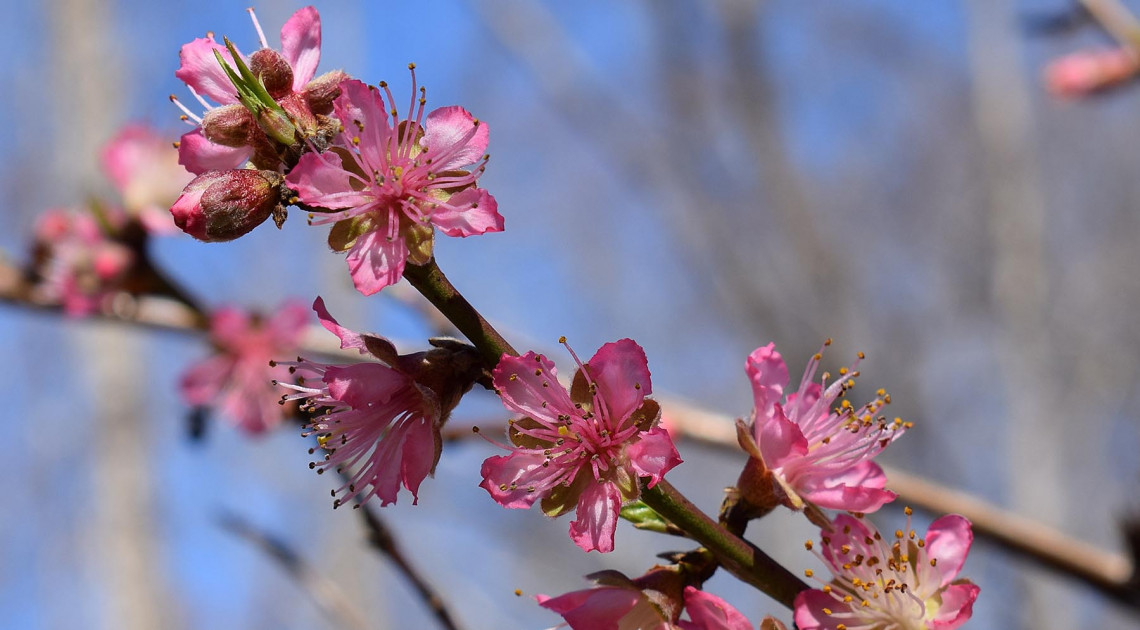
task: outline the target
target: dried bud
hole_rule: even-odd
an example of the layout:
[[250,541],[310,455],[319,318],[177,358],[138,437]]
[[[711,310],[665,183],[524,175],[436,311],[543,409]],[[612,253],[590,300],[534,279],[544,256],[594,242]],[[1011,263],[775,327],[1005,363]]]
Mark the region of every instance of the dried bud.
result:
[[291,92],[294,78],[294,74],[288,61],[279,53],[271,49],[265,48],[257,51],[250,56],[249,67],[252,73],[260,79],[266,90],[272,98],[279,99]]
[[266,220],[280,205],[284,180],[278,173],[271,171],[260,171],[249,169],[238,169],[225,171],[208,171],[198,176],[187,185],[179,198],[171,208],[171,212],[178,227],[194,238],[207,242],[228,241],[242,236]]
[[343,70],[333,70],[313,79],[305,86],[303,94],[312,112],[316,114],[327,115],[332,112],[334,99],[340,95],[340,83],[350,78]]
[[248,109],[241,104],[232,104],[214,108],[208,111],[202,119],[202,129],[206,138],[216,144],[229,147],[243,147],[248,145],[250,141],[250,132],[254,129],[255,123]]

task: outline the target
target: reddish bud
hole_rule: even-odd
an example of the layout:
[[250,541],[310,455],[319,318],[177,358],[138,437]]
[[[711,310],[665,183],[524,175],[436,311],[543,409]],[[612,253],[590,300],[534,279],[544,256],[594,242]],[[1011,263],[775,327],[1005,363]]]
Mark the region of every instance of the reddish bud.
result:
[[316,114],[327,115],[332,112],[334,99],[341,94],[340,83],[350,78],[343,70],[333,70],[311,80],[304,88],[303,94],[312,112]]
[[317,131],[318,126],[318,122],[309,107],[304,97],[299,94],[290,94],[279,100],[278,103],[281,107],[291,118],[292,123],[301,134],[306,137],[314,135]]
[[279,207],[282,195],[284,179],[277,172],[246,169],[223,171],[208,171],[198,176],[185,187],[182,194],[171,208],[171,212],[178,227],[194,238],[207,242],[228,241],[244,235],[263,222]]
[[249,65],[251,72],[260,79],[263,85],[272,98],[279,99],[292,91],[294,76],[292,69],[289,63],[279,52],[266,48],[257,51],[250,56]]
[[229,147],[243,147],[249,144],[249,134],[253,130],[255,123],[249,111],[245,106],[238,104],[233,104],[213,108],[204,115],[201,126],[205,137],[213,143]]

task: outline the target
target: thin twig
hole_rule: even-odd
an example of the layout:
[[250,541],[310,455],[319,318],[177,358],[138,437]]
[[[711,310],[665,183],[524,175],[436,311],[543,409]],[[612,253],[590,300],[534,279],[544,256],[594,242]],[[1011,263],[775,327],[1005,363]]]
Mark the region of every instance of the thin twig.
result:
[[231,513],[223,513],[218,520],[222,528],[240,538],[252,544],[280,566],[313,601],[326,618],[334,620],[341,627],[362,630],[369,628],[364,616],[335,584],[308,565],[300,555],[281,539],[256,527],[246,520]]
[[1122,45],[1132,49],[1140,55],[1140,22],[1120,0],[1079,0],[1082,4],[1100,25]]

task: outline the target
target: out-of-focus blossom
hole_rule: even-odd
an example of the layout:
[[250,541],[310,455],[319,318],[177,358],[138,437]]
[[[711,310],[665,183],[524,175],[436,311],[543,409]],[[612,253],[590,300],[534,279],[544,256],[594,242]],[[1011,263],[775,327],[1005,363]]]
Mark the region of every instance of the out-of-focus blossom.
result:
[[[333,250],[347,251],[347,263],[356,288],[365,295],[372,295],[401,278],[406,261],[424,265],[431,257],[435,228],[450,236],[467,236],[503,230],[503,221],[494,198],[475,184],[485,168],[489,129],[461,107],[442,107],[425,115],[426,98],[421,88],[418,105],[403,121],[397,117],[395,101],[384,83],[380,90],[351,79],[341,84],[341,94],[334,102],[334,113],[344,126],[334,150],[305,153],[286,179],[304,204],[331,211],[313,215],[312,225],[333,224],[328,241]],[[416,92],[413,70],[413,100]]]
[[797,390],[784,396],[789,377],[787,367],[772,343],[757,349],[747,359],[746,370],[752,382],[755,403],[751,429],[739,431],[742,446],[753,456],[741,479],[741,492],[760,496],[771,495],[768,503],[782,502],[794,509],[802,509],[806,503],[826,508],[870,513],[895,498],[895,494],[884,489],[886,479],[882,469],[871,460],[910,426],[899,419],[889,420],[879,414],[891,398],[881,389],[873,400],[858,408],[842,397],[854,384],[858,362],[850,368],[842,368],[836,381],[828,385],[826,372],[820,383],[813,382],[821,357],[819,352],[810,360]]
[[229,241],[248,233],[272,215],[283,217],[282,198],[284,194],[283,179],[277,172],[248,169],[235,169],[223,171],[208,171],[194,178],[170,208],[176,226],[196,239],[207,242]]
[[639,478],[647,477],[650,488],[681,460],[667,433],[656,424],[661,412],[656,402],[644,397],[652,392],[645,351],[629,338],[603,345],[586,365],[570,350],[579,368],[569,392],[558,382],[554,364],[544,356],[529,352],[520,357],[504,356],[494,371],[492,381],[506,408],[523,416],[510,422],[510,455],[489,457],[482,466],[483,486],[498,503],[508,508],[528,508],[538,499],[545,514],[555,517],[576,509],[576,519],[570,525],[570,537],[584,550],[612,551],[616,524],[622,504],[640,497]]
[[1140,56],[1131,48],[1122,47],[1108,50],[1083,50],[1052,60],[1044,69],[1044,83],[1049,92],[1057,96],[1069,98],[1077,98],[1121,84],[1134,78],[1140,73]]
[[84,316],[104,308],[106,299],[120,290],[136,259],[134,252],[126,246],[110,238],[107,232],[120,230],[125,222],[125,216],[121,211],[111,208],[100,208],[96,210],[70,210],[58,209],[47,211],[39,218],[36,228],[35,256],[37,272],[42,280],[37,289],[43,300],[60,302],[69,316]]
[[648,584],[652,579],[640,578],[631,580],[616,572],[608,571],[591,576],[599,584],[595,587],[571,592],[556,597],[536,596],[539,605],[561,615],[571,630],[754,630],[750,622],[738,611],[722,599],[691,586],[683,587],[683,607],[690,620],[679,620],[682,604]]
[[167,209],[192,177],[177,161],[177,154],[171,147],[169,142],[148,126],[140,124],[131,124],[122,128],[102,149],[101,158],[103,170],[119,192],[124,209],[138,218],[139,222],[151,233],[166,234],[174,232],[175,228]]
[[259,434],[277,427],[284,418],[285,410],[279,403],[279,393],[273,385],[274,379],[289,379],[288,367],[276,364],[273,360],[295,356],[306,328],[307,310],[301,302],[290,301],[281,305],[267,320],[235,307],[223,307],[211,315],[210,338],[216,350],[214,355],[190,367],[181,377],[180,392],[189,405],[213,407],[240,428],[252,434]]
[[418,488],[439,460],[442,443],[439,430],[450,412],[483,371],[473,348],[456,342],[437,341],[435,350],[399,356],[393,344],[383,337],[352,331],[339,325],[328,312],[320,297],[312,305],[324,327],[340,339],[342,349],[353,348],[380,361],[345,365],[326,365],[302,359],[288,364],[298,377],[296,384],[279,383],[293,392],[283,399],[302,401],[302,409],[314,415],[307,430],[316,436],[324,458],[309,465],[320,473],[330,469],[344,474],[348,480],[333,492],[335,508],[355,498],[360,503],[378,495],[383,506],[395,502],[401,485],[413,494],[413,503],[418,502]]
[[[815,552],[831,569],[835,578],[820,589],[800,592],[795,601],[795,621],[800,630],[855,630],[859,628],[891,628],[901,630],[952,630],[961,626],[970,618],[980,588],[965,579],[956,579],[966,559],[973,539],[970,522],[959,515],[943,516],[932,523],[924,539],[910,527],[909,509],[906,529],[896,531],[892,540],[886,539],[863,519],[840,514],[830,531],[821,531],[822,554]],[[814,552],[814,545],[809,541],[806,546]]]
[[[262,47],[247,58],[234,48],[235,57],[210,34],[182,46],[180,53],[180,66],[176,73],[207,112],[200,117],[171,96],[184,113],[183,119],[195,124],[195,129],[183,135],[179,143],[179,162],[196,175],[211,170],[233,169],[250,160],[259,168],[277,170],[297,157],[302,148],[299,140],[323,134],[330,135],[335,123],[325,117],[330,113],[334,87],[347,76],[341,71],[334,71],[313,79],[320,59],[321,25],[318,11],[310,6],[296,11],[281,29],[281,52],[270,48],[252,9],[250,13]],[[216,53],[228,62],[247,67],[260,84],[256,89],[264,102],[244,102],[241,92],[219,62]],[[289,155],[281,155],[286,146],[293,152]],[[220,105],[212,105],[207,98]]]

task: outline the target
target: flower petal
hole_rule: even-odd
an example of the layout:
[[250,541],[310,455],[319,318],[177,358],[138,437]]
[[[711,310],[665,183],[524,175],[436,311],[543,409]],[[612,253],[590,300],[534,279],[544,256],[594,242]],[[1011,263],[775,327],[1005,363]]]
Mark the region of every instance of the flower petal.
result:
[[213,143],[206,139],[200,128],[196,129],[181,136],[178,149],[178,163],[184,166],[189,172],[199,175],[211,170],[228,170],[237,168],[246,162],[252,153],[251,149],[247,147],[232,148]]
[[980,587],[968,582],[951,585],[942,592],[942,602],[933,620],[932,630],[953,630],[964,624],[972,615],[972,608],[975,601],[980,592]]
[[484,189],[476,188],[469,188],[451,196],[446,205],[437,207],[432,213],[430,219],[432,223],[446,235],[463,237],[491,232],[499,232],[504,230],[504,220],[497,210],[497,203],[493,196]]
[[426,147],[436,170],[449,170],[473,164],[479,161],[485,153],[489,142],[489,129],[487,123],[475,119],[466,109],[458,106],[449,106],[436,109],[427,115],[424,125],[425,129],[421,144]]
[[320,58],[321,36],[321,24],[319,14],[314,7],[308,6],[297,10],[281,28],[282,54],[292,67],[294,77],[293,92],[301,92],[315,74]]
[[356,289],[365,296],[372,295],[386,287],[396,283],[402,276],[408,252],[404,239],[398,237],[390,240],[378,231],[373,231],[359,237],[349,252],[346,260]]
[[795,490],[805,499],[823,508],[868,513],[876,511],[884,505],[894,500],[897,495],[885,489],[886,477],[881,468],[872,461],[864,461],[851,468],[835,474],[825,471],[795,479]]
[[540,595],[536,597],[539,605],[561,615],[573,630],[620,630],[622,619],[640,604],[646,605],[645,596],[641,591],[630,588],[600,587],[572,592],[553,598]]
[[436,431],[428,419],[422,416],[403,424],[404,430],[402,439],[401,460],[401,476],[403,484],[413,495],[413,505],[418,503],[418,489],[423,481],[434,467],[439,453]]
[[233,347],[240,346],[245,337],[250,334],[251,330],[250,316],[245,310],[230,306],[226,306],[215,310],[210,319],[210,336],[221,345]]
[[353,175],[342,167],[341,159],[334,150],[323,153],[307,153],[301,156],[297,164],[285,178],[291,188],[296,190],[300,200],[306,204],[327,209],[343,209],[357,207],[368,203],[373,200],[365,193],[353,189],[351,182]]
[[766,419],[758,417],[755,422],[754,433],[766,465],[770,468],[778,468],[782,461],[790,457],[800,457],[808,453],[808,444],[806,439],[798,426],[789,420],[784,414],[780,406],[775,405],[772,416]]
[[495,501],[505,508],[518,509],[527,509],[543,495],[538,492],[529,492],[531,478],[542,477],[544,469],[542,465],[547,459],[540,453],[516,452],[506,456],[493,456],[485,460],[481,468],[482,482],[480,486],[487,490]]
[[234,365],[234,360],[230,357],[222,355],[216,355],[195,364],[185,371],[180,378],[179,389],[182,398],[188,405],[197,406],[211,403],[227,382]]
[[767,419],[773,416],[775,405],[779,403],[789,379],[787,367],[780,354],[775,349],[774,342],[767,345],[759,347],[750,354],[746,362],[746,371],[752,383],[755,405],[755,413],[757,418]]
[[573,405],[564,387],[558,382],[556,366],[545,356],[530,351],[520,357],[503,356],[493,372],[493,382],[505,406],[510,410],[518,414],[544,421],[548,424],[556,424],[558,414],[575,414]]
[[198,38],[182,46],[179,53],[180,67],[175,73],[177,77],[199,94],[207,97],[220,104],[237,103],[236,89],[222,68],[213,51],[218,51],[226,61],[232,65],[233,61],[225,46],[219,44],[210,37]]
[[347,404],[355,409],[367,409],[374,406],[385,405],[404,390],[412,387],[412,381],[406,376],[384,365],[377,363],[360,363],[346,366],[328,366],[323,379],[332,397]]
[[[800,630],[836,630],[838,624],[842,623],[842,619],[836,619],[833,614],[847,612],[848,606],[820,590],[806,590],[799,593],[795,598],[794,622]],[[824,609],[830,610],[832,615],[825,613]]]
[[960,571],[966,559],[973,540],[973,536],[970,521],[959,515],[952,514],[941,517],[933,522],[928,530],[926,538],[928,556],[937,559],[937,567],[942,576],[941,585],[945,586],[951,583]]
[[626,452],[633,470],[641,477],[650,477],[648,487],[652,487],[671,469],[682,462],[680,457],[667,431],[658,426],[641,435],[639,440],[627,448]]
[[294,347],[300,344],[304,335],[309,319],[308,310],[300,300],[288,300],[278,307],[277,311],[269,319],[266,325],[273,343],[278,346],[289,347]]
[[628,418],[640,405],[645,396],[652,393],[651,378],[644,349],[630,338],[604,344],[587,363],[588,373],[598,387],[598,398],[604,401],[609,413],[609,420],[615,428]]
[[697,589],[691,586],[686,586],[684,590],[684,606],[691,620],[690,622],[681,621],[680,625],[683,630],[753,630],[753,626],[745,616],[721,598]]
[[572,539],[579,547],[588,552],[594,550],[604,553],[612,551],[614,547],[614,535],[621,505],[621,497],[619,489],[611,483],[593,483],[584,489],[579,498],[575,520],[571,522],[569,532]]
[[332,317],[328,311],[322,298],[318,296],[315,300],[312,307],[316,313],[321,324],[325,329],[331,332],[341,340],[341,349],[355,348],[363,354],[367,352],[366,345],[362,335],[344,327],[340,326],[336,319]]

